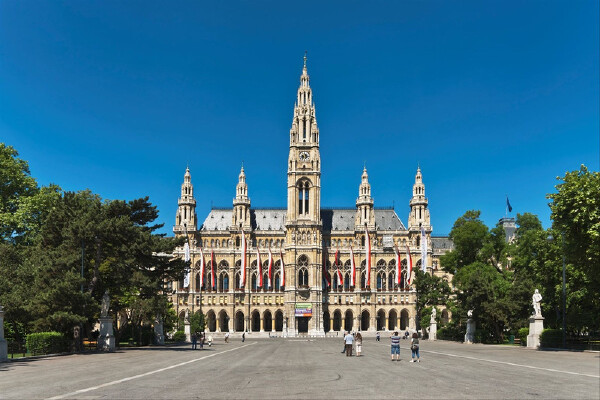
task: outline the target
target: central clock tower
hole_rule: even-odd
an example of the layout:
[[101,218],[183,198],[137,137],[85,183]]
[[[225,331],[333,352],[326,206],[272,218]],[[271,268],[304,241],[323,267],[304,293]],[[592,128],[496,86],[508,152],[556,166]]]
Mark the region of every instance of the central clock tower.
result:
[[320,172],[319,133],[316,120],[315,111],[306,63],[307,59],[305,54],[303,69],[297,94],[292,124],[290,131],[290,149],[288,163],[288,199],[286,225],[291,226],[301,226],[317,228],[321,226],[320,209]]

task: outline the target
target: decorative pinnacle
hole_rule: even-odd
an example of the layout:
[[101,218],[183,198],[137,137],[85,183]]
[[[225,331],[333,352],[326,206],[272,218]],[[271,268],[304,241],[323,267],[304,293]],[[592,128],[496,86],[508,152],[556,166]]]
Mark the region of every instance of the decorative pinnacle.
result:
[[307,52],[305,49],[304,62],[304,68],[308,67],[307,66]]

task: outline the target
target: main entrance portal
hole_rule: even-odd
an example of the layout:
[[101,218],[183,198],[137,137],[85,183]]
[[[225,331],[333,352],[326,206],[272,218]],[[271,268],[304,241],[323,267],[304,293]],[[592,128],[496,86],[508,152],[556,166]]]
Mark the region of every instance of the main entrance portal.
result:
[[307,333],[308,331],[308,329],[310,317],[297,317],[298,334],[299,333]]

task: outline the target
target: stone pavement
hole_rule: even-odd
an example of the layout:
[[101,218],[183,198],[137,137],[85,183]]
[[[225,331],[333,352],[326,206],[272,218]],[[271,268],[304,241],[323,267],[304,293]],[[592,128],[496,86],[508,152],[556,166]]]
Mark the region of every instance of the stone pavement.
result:
[[440,399],[566,398],[599,399],[600,354],[587,352],[539,351],[506,346],[468,345],[450,342],[421,342],[421,363],[409,363],[408,341],[402,341],[401,362],[389,361],[389,338],[383,337],[380,343],[369,337],[363,343],[363,357],[347,357],[340,353],[343,346],[342,339],[252,339],[242,343],[237,339],[227,345],[220,340],[209,349],[193,351],[187,346],[129,349],[112,353],[83,354],[12,362],[0,364],[0,399],[76,398],[83,399],[197,399],[291,399],[304,398],[325,399],[436,398]]

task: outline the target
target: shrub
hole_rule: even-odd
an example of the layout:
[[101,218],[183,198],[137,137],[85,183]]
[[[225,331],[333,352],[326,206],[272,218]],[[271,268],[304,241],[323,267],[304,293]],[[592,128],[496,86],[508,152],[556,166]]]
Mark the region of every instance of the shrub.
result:
[[39,333],[35,333],[27,335],[26,340],[26,345],[28,352],[34,355],[41,354],[50,354],[64,352],[68,350],[68,344],[63,335],[58,332],[43,332]]
[[457,325],[452,324],[448,324],[437,331],[437,339],[444,340],[458,341],[462,342],[464,339],[465,332],[462,327]]
[[172,338],[174,342],[183,342],[186,340],[186,336],[184,332],[185,331],[178,331],[173,334],[173,338]]
[[526,346],[527,342],[527,337],[529,334],[529,328],[525,327],[523,328],[521,328],[518,330],[517,337],[520,341],[520,345],[522,346]]
[[540,347],[553,348],[558,348],[562,347],[562,329],[544,329],[540,336]]

